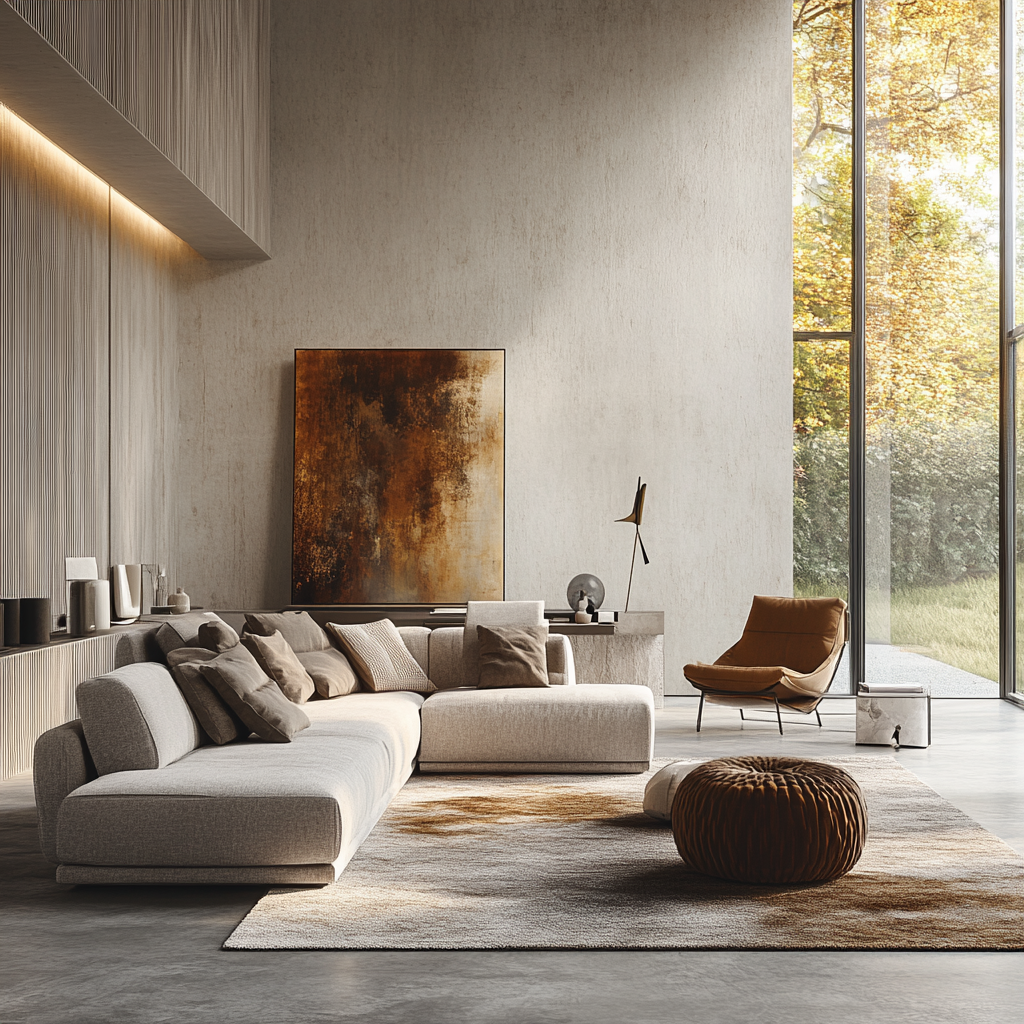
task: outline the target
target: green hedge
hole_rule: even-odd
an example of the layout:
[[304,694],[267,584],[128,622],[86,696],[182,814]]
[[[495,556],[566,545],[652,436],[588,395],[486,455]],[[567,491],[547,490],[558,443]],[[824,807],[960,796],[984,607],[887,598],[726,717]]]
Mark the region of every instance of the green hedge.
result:
[[[998,437],[995,425],[968,423],[953,426],[902,428],[869,437],[867,456],[867,536],[877,538],[886,515],[889,521],[892,558],[890,583],[894,587],[942,584],[997,570],[998,542]],[[846,432],[821,430],[796,439],[794,450],[794,578],[799,585],[845,586],[847,580],[848,540],[848,442]],[[888,509],[875,497],[883,493],[886,476],[890,481],[890,504]]]

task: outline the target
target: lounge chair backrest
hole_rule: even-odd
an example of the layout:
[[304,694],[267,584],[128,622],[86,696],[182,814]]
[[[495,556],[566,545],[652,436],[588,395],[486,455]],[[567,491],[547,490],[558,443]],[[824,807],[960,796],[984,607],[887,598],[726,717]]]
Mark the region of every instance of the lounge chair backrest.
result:
[[794,599],[790,598],[755,596],[741,639],[718,659],[715,664],[737,666],[782,666],[803,674],[810,673],[822,666],[845,642],[845,602],[837,598]]

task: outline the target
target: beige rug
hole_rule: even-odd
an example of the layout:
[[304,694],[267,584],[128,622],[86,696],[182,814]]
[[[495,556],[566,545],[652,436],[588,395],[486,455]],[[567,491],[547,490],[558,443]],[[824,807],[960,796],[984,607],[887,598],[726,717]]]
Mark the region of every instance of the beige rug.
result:
[[813,886],[761,887],[714,880],[691,871],[678,857],[670,830],[641,813],[643,789],[651,774],[627,776],[413,776],[337,882],[324,888],[271,890],[226,940],[225,949],[1024,949],[1024,859],[888,757],[829,758],[850,772],[863,787],[869,812],[869,839],[855,871],[837,881]]

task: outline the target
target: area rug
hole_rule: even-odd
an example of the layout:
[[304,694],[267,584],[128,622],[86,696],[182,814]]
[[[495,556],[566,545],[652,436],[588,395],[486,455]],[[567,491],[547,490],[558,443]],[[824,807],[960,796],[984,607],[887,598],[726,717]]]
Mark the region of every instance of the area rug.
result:
[[320,888],[271,890],[227,939],[224,949],[451,950],[517,949],[784,950],[837,949],[1024,950],[1024,859],[887,756],[827,759],[851,772],[864,790],[869,815],[869,837],[862,857],[851,874],[830,883],[773,887],[724,882],[694,872],[679,859],[670,829],[642,815],[642,796],[650,774],[619,776],[413,776],[335,884]]

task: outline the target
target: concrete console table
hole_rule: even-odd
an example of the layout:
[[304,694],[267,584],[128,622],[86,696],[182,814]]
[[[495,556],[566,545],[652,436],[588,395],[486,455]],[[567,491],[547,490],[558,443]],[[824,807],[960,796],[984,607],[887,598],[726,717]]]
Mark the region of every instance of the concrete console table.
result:
[[549,626],[551,633],[563,633],[569,636],[576,664],[577,683],[616,683],[648,686],[652,691],[657,709],[664,707],[664,612],[620,612],[617,623],[584,625],[553,623]]

